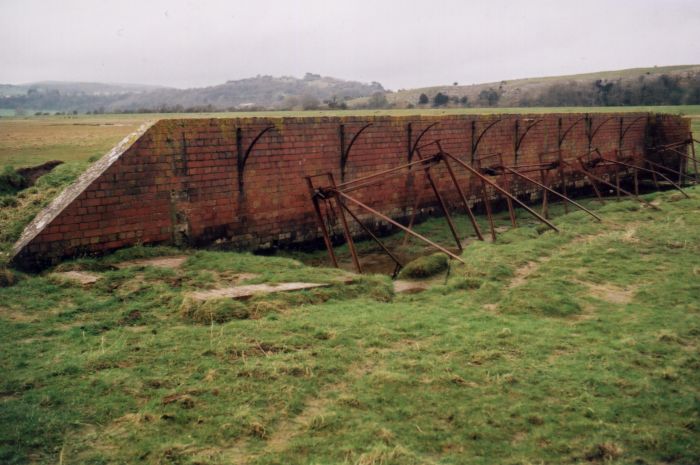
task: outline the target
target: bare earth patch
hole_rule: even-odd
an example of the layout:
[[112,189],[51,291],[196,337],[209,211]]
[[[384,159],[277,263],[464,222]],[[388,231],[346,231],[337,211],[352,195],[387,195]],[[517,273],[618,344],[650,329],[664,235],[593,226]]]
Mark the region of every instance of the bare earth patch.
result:
[[511,289],[522,285],[526,282],[529,276],[536,272],[539,268],[542,262],[537,262],[533,261],[527,263],[516,270],[513,278],[508,285],[506,289]]
[[623,305],[631,302],[636,292],[636,288],[621,288],[621,287],[606,283],[600,284],[596,284],[588,282],[579,282],[588,288],[588,294],[598,299],[606,301],[611,303]]
[[403,293],[410,294],[419,293],[425,291],[430,286],[424,282],[401,280],[397,280],[393,282],[394,292],[397,293]]

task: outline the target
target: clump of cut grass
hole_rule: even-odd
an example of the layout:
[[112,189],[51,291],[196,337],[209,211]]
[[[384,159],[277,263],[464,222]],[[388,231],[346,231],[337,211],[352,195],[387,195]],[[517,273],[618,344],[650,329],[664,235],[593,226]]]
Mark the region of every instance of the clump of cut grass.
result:
[[435,253],[427,256],[420,257],[408,263],[401,271],[399,275],[400,278],[408,278],[419,279],[433,276],[447,269],[448,265],[448,257],[442,253]]

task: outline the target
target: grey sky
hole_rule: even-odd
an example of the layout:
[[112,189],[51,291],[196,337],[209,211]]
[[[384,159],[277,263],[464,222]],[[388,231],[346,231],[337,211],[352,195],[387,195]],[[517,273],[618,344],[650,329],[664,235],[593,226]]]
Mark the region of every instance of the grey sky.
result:
[[261,74],[302,76],[306,71],[347,79],[379,82],[391,89],[453,83],[465,84],[526,77],[584,72],[643,66],[700,63],[700,1],[696,0],[558,0],[507,1],[503,0],[403,0],[325,0],[284,1],[268,0],[223,1],[151,0],[0,0],[0,83],[21,83],[42,80],[68,80],[157,84],[179,87],[204,86]]

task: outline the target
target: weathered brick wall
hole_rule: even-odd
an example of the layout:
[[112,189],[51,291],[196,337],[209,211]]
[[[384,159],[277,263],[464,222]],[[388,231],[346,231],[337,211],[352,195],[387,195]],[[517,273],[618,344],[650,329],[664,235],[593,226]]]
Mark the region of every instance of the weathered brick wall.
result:
[[[204,244],[223,237],[242,247],[261,247],[314,240],[319,237],[304,176],[331,172],[338,183],[407,163],[409,147],[426,127],[437,122],[423,137],[421,144],[439,139],[444,150],[470,163],[477,139],[476,155],[500,152],[506,163],[523,165],[538,162],[538,153],[557,150],[561,135],[573,125],[561,144],[567,159],[595,147],[607,154],[622,146],[641,157],[653,125],[656,141],[671,141],[689,131],[689,122],[679,117],[628,113],[618,114],[479,115],[388,117],[251,118],[162,120],[143,130],[136,141],[105,157],[73,188],[30,225],[16,246],[15,264],[29,268],[41,267],[68,256],[99,253],[134,244],[173,243]],[[401,173],[370,189],[355,192],[359,199],[395,217],[408,216],[416,191],[425,183],[421,170]],[[370,122],[370,126],[357,138],[341,173],[340,125],[344,128],[346,147],[359,129]],[[456,199],[454,189],[449,187],[446,174],[438,169],[435,175],[452,204]],[[461,181],[475,200],[476,190],[465,170],[457,169]],[[243,168],[239,160],[257,135],[270,126],[253,147]],[[520,143],[517,160],[515,156],[516,127]],[[425,147],[423,155],[435,153],[434,147]],[[523,138],[525,129],[534,124]]]

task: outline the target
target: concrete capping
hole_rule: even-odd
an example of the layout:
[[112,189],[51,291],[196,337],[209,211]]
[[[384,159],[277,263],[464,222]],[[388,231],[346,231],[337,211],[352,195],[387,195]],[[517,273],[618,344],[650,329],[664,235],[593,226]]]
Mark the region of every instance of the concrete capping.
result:
[[50,204],[37,214],[35,218],[26,226],[20,237],[13,246],[11,253],[11,261],[14,261],[15,257],[47,226],[93,182],[97,179],[111,166],[144,134],[154,125],[155,121],[150,121],[141,125],[138,129],[127,136],[80,175],[78,179],[52,200]]

